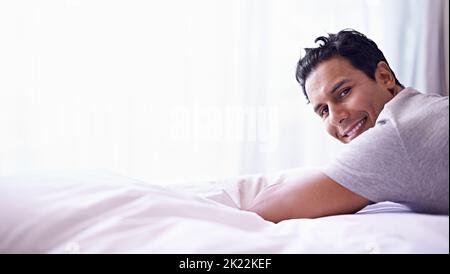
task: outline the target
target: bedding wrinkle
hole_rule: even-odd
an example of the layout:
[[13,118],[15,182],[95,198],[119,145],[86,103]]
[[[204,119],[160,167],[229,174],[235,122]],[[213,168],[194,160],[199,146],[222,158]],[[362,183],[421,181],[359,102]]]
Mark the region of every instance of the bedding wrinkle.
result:
[[115,174],[71,173],[64,176],[42,176],[1,178],[0,183],[0,234],[0,253],[183,253],[187,254],[200,253],[204,254],[217,253],[365,253],[449,253],[448,215],[432,215],[412,213],[406,206],[388,202],[371,205],[357,214],[332,216],[313,219],[296,219],[283,221],[277,224],[266,221],[255,213],[243,210],[263,188],[274,184],[288,182],[290,178],[301,175],[303,171],[295,169],[280,173],[247,175],[214,182],[216,189],[209,188],[208,192],[194,193],[139,181]]

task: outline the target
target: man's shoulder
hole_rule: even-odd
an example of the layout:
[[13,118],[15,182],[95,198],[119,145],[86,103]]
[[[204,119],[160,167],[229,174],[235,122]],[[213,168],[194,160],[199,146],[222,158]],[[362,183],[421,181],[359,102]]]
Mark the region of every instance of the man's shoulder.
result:
[[[398,138],[408,155],[414,155],[414,157],[421,155],[430,154],[432,158],[436,155],[440,155],[440,151],[446,143],[448,151],[448,137],[449,115],[449,107],[448,96],[442,96],[435,94],[425,94],[413,89],[408,88],[398,94],[398,100],[391,105],[384,114],[384,117],[377,122],[385,121],[386,125],[384,128],[391,128],[395,134],[391,134],[389,138]],[[385,130],[382,132],[379,131],[380,135],[384,135]],[[374,128],[380,129],[379,124]],[[385,137],[382,141],[387,141]],[[426,151],[423,150],[426,146]]]
[[431,105],[445,107],[446,104],[448,108],[448,96],[443,96],[438,94],[430,93],[425,93],[410,87],[407,87],[400,92],[390,101],[386,104],[386,108],[389,110],[398,112],[405,115],[411,112],[404,112],[405,108],[411,108],[415,109],[414,113],[424,111],[428,111],[427,106]]
[[377,125],[380,121],[383,123],[389,121],[401,131],[413,127],[427,127],[430,125],[429,121],[433,121],[434,124],[436,121],[445,122],[445,118],[448,124],[448,96],[443,96],[436,94],[426,94],[412,88],[406,88],[399,93],[399,94],[386,104],[377,121]]

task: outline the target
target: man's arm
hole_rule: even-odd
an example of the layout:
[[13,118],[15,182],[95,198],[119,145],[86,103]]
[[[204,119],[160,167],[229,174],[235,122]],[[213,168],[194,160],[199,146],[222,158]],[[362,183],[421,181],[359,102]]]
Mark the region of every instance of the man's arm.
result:
[[246,210],[255,212],[265,219],[276,223],[286,219],[305,218],[312,218],[333,215],[354,213],[371,203],[369,200],[347,189],[336,182],[319,171],[309,171],[301,176],[289,177],[282,183],[271,185],[258,194],[250,206]]

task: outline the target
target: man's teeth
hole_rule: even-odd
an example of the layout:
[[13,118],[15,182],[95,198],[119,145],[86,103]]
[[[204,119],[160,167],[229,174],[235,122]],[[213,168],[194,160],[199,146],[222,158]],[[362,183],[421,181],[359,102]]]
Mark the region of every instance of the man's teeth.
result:
[[347,133],[347,136],[354,136],[352,135],[356,134],[357,130],[359,130],[359,129],[362,125],[364,123],[365,119],[362,119],[351,131]]

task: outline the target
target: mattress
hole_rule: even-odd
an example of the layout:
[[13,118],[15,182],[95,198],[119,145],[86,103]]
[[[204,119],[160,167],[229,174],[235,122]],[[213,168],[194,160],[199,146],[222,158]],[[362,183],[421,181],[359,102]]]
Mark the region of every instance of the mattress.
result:
[[0,253],[182,253],[186,254],[235,253],[413,253],[449,253],[449,215],[433,215],[413,213],[407,207],[389,202],[372,205],[355,214],[331,216],[313,219],[297,219],[283,221],[277,224],[266,221],[256,214],[242,209],[267,185],[281,181],[286,173],[299,172],[295,170],[267,175],[259,174],[193,184],[196,188],[177,186],[163,186],[104,171],[60,172],[4,177],[0,178]]

